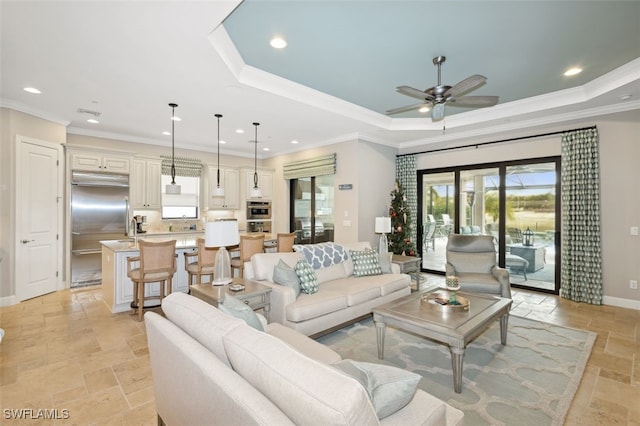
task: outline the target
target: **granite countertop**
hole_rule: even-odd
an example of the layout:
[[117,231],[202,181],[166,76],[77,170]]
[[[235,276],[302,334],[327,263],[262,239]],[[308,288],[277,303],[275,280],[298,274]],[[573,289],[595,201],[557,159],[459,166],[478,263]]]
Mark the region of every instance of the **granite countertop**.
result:
[[[138,236],[138,240],[155,241],[163,241],[176,240],[176,249],[185,249],[197,247],[197,238],[204,238],[204,231],[187,233],[181,232],[150,234],[142,234]],[[104,246],[116,252],[139,252],[138,244],[134,243],[134,238],[124,238],[119,240],[104,240],[99,242]],[[262,233],[254,233],[240,232],[240,235],[265,235],[265,241],[275,241],[276,238],[274,234]]]

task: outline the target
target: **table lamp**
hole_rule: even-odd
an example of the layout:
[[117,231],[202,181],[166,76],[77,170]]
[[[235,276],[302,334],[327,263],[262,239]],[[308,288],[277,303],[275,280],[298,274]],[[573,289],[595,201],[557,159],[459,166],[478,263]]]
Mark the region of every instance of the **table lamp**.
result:
[[378,250],[379,254],[388,252],[388,242],[386,234],[391,232],[391,217],[375,217],[375,233],[381,234],[379,242],[379,246]]
[[238,222],[234,220],[232,221],[219,221],[207,222],[205,229],[205,248],[219,248],[215,261],[213,285],[224,285],[232,282],[230,259],[229,253],[226,249],[227,246],[233,246],[239,244]]

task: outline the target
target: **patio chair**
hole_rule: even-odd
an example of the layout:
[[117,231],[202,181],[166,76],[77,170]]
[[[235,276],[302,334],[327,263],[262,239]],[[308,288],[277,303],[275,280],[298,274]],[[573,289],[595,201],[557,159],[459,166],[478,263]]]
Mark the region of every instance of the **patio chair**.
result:
[[435,239],[436,221],[427,221],[423,226],[423,247],[428,251],[430,245],[433,251],[435,251]]

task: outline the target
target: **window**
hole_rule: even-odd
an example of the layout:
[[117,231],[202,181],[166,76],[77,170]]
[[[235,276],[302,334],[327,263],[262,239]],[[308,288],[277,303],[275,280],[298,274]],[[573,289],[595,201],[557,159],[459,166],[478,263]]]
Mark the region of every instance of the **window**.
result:
[[176,177],[176,183],[181,186],[181,195],[168,194],[164,193],[166,185],[171,183],[171,176],[161,175],[162,199],[162,219],[198,219],[199,215],[199,205],[200,177],[184,177],[182,176]]
[[296,243],[301,244],[326,242],[334,239],[333,211],[334,203],[334,175],[324,175],[316,177],[307,177],[296,179],[291,179],[291,203],[293,207],[290,218],[293,222],[292,230],[296,235]]

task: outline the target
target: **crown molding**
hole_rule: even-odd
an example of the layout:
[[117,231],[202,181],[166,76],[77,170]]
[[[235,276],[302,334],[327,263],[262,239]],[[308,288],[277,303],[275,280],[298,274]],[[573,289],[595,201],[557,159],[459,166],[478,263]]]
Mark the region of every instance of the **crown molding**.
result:
[[47,112],[30,107],[18,102],[8,99],[0,99],[0,108],[4,108],[11,109],[17,111],[39,118],[59,124],[68,127],[71,121],[65,120],[57,116]]

